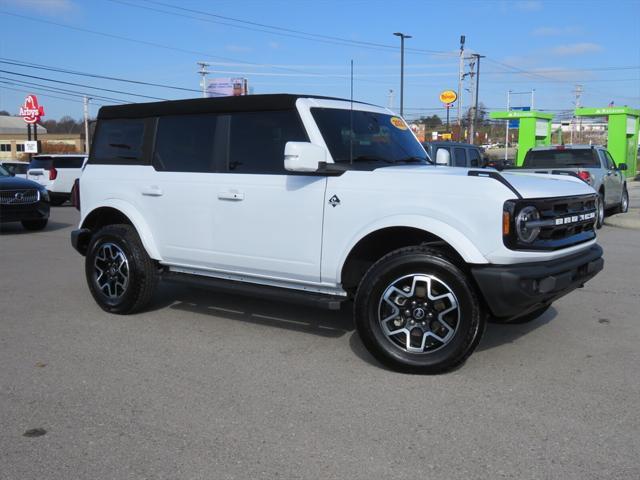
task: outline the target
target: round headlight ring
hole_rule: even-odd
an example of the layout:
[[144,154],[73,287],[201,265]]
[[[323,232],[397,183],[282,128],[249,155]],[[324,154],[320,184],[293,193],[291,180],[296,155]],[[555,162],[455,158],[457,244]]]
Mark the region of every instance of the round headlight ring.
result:
[[516,217],[515,225],[518,238],[522,243],[532,243],[538,236],[540,232],[540,228],[538,227],[531,228],[526,226],[526,223],[530,221],[536,221],[540,219],[540,215],[537,209],[532,206],[527,206],[522,208]]

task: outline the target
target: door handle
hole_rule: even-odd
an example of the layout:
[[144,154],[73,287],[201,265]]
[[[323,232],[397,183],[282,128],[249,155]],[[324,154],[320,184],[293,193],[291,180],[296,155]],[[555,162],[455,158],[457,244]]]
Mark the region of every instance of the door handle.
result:
[[156,185],[151,185],[153,186],[148,186],[143,188],[142,191],[142,195],[148,196],[152,196],[156,197],[164,195],[163,194],[162,190]]
[[218,199],[225,200],[237,201],[241,201],[244,200],[244,193],[236,191],[227,191],[223,192],[219,192],[218,195]]

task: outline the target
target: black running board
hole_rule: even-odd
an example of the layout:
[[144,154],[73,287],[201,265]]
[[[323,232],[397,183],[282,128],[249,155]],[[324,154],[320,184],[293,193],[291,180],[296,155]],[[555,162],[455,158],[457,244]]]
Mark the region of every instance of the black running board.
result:
[[168,271],[162,274],[162,279],[171,282],[187,284],[204,288],[209,288],[224,291],[235,294],[249,296],[254,296],[261,299],[284,301],[288,303],[301,304],[331,310],[339,310],[342,303],[349,301],[348,297],[339,296],[299,290],[275,287],[235,281],[200,275],[188,274]]

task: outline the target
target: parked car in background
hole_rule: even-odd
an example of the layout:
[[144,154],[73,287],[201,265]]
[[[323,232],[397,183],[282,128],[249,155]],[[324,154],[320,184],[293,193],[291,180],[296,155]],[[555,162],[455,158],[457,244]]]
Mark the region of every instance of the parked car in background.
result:
[[49,192],[51,199],[51,204],[55,206],[61,205],[66,201],[70,199],[71,191],[75,180],[79,178],[82,172],[82,169],[87,160],[87,155],[83,154],[54,154],[50,155],[39,155],[32,157],[27,174],[27,179],[35,181],[46,188]]
[[601,227],[607,213],[624,213],[628,211],[629,205],[629,197],[625,178],[623,171],[627,171],[627,165],[622,163],[617,166],[610,153],[603,146],[583,145],[556,145],[552,146],[534,147],[527,152],[522,167],[516,170],[521,171],[530,171],[534,173],[557,174],[564,174],[573,173],[590,185],[599,195],[598,207],[597,228]]
[[438,150],[443,149],[449,152],[450,159],[450,166],[461,167],[483,167],[485,163],[483,152],[479,147],[471,144],[455,142],[425,142],[422,144],[432,160],[436,159]]
[[29,162],[22,162],[15,160],[4,160],[0,162],[0,163],[8,172],[14,176],[21,178],[26,178],[26,174],[29,167]]
[[49,203],[49,196],[46,188],[35,182],[13,176],[2,166],[0,166],[0,223],[21,222],[24,227],[29,230],[40,230],[46,227],[48,221],[50,208]]

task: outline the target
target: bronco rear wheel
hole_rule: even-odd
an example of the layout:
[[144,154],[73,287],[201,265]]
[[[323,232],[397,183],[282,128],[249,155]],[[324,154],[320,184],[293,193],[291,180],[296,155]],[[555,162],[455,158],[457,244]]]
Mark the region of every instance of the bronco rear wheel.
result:
[[407,247],[392,252],[375,263],[365,275],[358,289],[355,301],[355,318],[357,330],[365,346],[378,360],[396,370],[418,373],[442,373],[462,363],[472,352],[479,342],[485,323],[475,291],[465,274],[448,259],[438,251],[424,247]]
[[121,224],[104,226],[91,239],[85,261],[85,272],[89,288],[95,300],[102,309],[111,313],[124,314],[132,313],[142,309],[150,302],[158,281],[158,275],[155,263],[147,254],[134,228],[130,225]]

